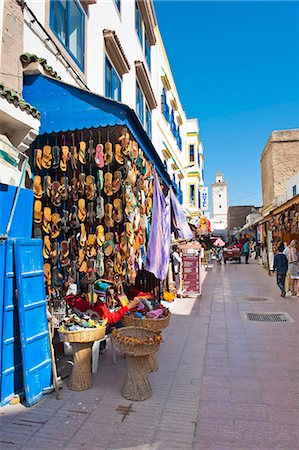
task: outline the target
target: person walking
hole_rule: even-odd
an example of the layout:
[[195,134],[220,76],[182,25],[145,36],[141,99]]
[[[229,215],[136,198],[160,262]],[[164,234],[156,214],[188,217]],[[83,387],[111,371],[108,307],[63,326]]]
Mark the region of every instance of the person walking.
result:
[[278,247],[278,253],[275,255],[274,259],[273,272],[277,271],[276,272],[277,278],[277,284],[281,291],[281,297],[285,297],[286,293],[285,286],[286,274],[288,270],[288,261],[286,255],[283,253],[284,249],[284,245],[281,243]]
[[297,291],[297,296],[299,296],[299,253],[297,249],[298,242],[294,238],[286,248],[284,251],[284,253],[288,260],[289,269],[290,277],[290,288],[292,296],[295,296]]
[[248,264],[249,256],[249,245],[248,240],[246,240],[243,247],[243,252],[245,256],[245,260],[246,264]]

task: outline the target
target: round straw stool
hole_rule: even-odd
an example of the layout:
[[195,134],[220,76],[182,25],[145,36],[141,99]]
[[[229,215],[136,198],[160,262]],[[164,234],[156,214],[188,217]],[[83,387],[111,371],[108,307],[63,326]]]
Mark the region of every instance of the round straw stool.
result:
[[[140,319],[136,317],[133,317],[127,314],[123,318],[123,324],[127,327],[131,326],[144,328],[154,332],[160,332],[168,326],[170,321],[171,314],[170,312],[166,317],[157,319],[152,319],[148,318]],[[153,353],[149,355],[148,362],[148,372],[154,372],[158,370],[157,353]]]
[[81,391],[86,390],[92,387],[91,359],[93,342],[102,339],[105,335],[106,331],[106,327],[100,327],[94,328],[69,332],[59,332],[60,340],[64,342],[71,342],[73,351],[73,361],[74,363],[68,389],[75,391]]
[[[121,390],[122,396],[128,400],[141,401],[145,400],[151,397],[152,391],[148,377],[149,363],[149,356],[156,353],[158,351],[160,344],[161,336],[156,333],[144,328],[136,327],[126,327],[117,330],[113,333],[113,337],[116,349],[125,354],[127,362],[127,370],[125,382]],[[124,337],[135,338],[134,344],[124,340]],[[152,341],[150,343],[148,338]]]

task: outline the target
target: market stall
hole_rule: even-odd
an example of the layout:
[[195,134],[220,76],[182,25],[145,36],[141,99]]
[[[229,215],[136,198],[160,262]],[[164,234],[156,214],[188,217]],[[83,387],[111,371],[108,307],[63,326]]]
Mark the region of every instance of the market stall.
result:
[[[33,188],[35,200],[34,205],[34,236],[43,239],[44,275],[49,300],[63,340],[67,341],[68,333],[84,333],[88,328],[93,315],[105,316],[110,323],[115,323],[129,311],[136,318],[161,322],[170,313],[159,305],[162,297],[161,282],[166,278],[170,251],[170,227],[174,226],[180,233],[192,235],[185,224],[167,172],[134,112],[127,107],[118,103],[40,75],[25,76],[24,96],[30,99],[41,112],[41,134],[31,146],[31,165],[34,173]],[[85,341],[86,345],[75,346],[76,355],[83,351],[85,356],[82,360],[90,359],[90,349],[93,338]],[[88,388],[91,382],[88,378],[79,388]],[[74,309],[80,309],[79,319],[74,319]],[[72,337],[72,342],[84,344],[84,340]],[[72,297],[67,306],[65,300],[67,292]],[[78,379],[78,370],[74,371],[71,379]],[[81,383],[71,381],[71,389]],[[76,367],[80,365],[80,358],[76,358]],[[132,305],[129,300],[140,302]],[[163,220],[157,215],[160,210]],[[143,289],[147,290],[145,299]],[[152,215],[153,202],[155,207]]]

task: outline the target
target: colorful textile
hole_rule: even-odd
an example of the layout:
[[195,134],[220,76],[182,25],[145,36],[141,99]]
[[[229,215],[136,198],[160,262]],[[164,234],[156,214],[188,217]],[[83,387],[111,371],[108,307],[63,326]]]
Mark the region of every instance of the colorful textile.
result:
[[151,229],[147,257],[145,265],[145,269],[154,274],[157,279],[165,280],[167,276],[168,268],[170,257],[170,235],[171,231],[170,218],[170,194],[165,197],[160,184],[156,171],[154,171],[154,190],[153,207]]
[[79,296],[70,295],[65,297],[66,303],[72,307],[77,309],[82,312],[86,312],[88,310],[94,311],[98,314],[100,318],[105,319],[107,318],[109,324],[115,324],[126,314],[128,310],[128,306],[123,306],[119,308],[117,312],[111,312],[103,302],[99,301],[95,305],[91,305],[84,299]]
[[178,237],[186,240],[191,239],[193,239],[193,234],[188,224],[181,206],[172,189],[170,189],[170,197],[172,209],[172,222],[178,236]]

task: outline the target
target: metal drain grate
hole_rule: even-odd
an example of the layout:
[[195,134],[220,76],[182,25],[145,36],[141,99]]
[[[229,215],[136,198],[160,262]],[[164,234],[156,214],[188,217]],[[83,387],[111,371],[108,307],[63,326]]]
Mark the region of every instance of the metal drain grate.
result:
[[261,313],[247,312],[242,314],[243,318],[243,319],[254,322],[260,322],[279,323],[294,322],[294,321],[287,313],[281,312]]
[[252,302],[259,301],[265,302],[263,301],[268,301],[271,299],[264,297],[243,297],[242,300],[249,301],[254,301]]

